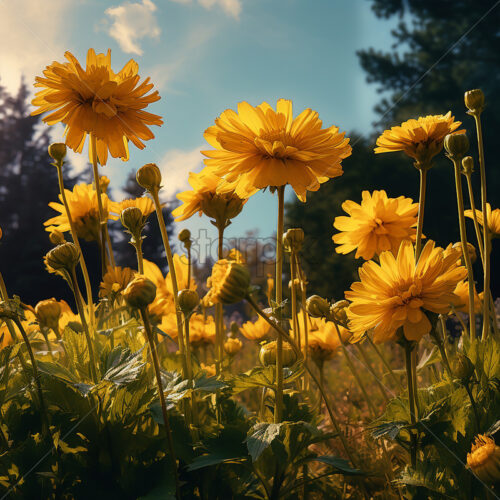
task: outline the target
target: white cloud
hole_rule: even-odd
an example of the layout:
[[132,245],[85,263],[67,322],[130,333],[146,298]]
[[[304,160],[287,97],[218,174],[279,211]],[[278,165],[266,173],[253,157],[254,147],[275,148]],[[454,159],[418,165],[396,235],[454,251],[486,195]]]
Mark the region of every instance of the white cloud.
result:
[[0,2],[0,32],[2,36],[2,54],[0,58],[0,84],[12,92],[19,87],[21,75],[25,75],[27,84],[31,85],[36,75],[41,75],[43,69],[54,60],[61,60],[64,51],[62,47],[67,46],[67,36],[72,18],[71,11],[77,0],[52,0],[44,3],[39,0],[12,0]]
[[[232,17],[238,21],[242,8],[241,0],[198,0],[198,3],[203,7],[208,10],[212,9],[214,7],[218,7],[222,9],[228,16]],[[171,0],[171,1],[182,4],[186,5],[192,3],[192,0]]]
[[188,181],[189,172],[196,172],[200,171],[203,165],[203,157],[200,151],[204,146],[202,146],[187,151],[186,150],[174,149],[167,151],[158,165],[161,171],[164,180],[163,184],[162,193],[165,199],[171,199],[180,191],[186,190],[190,188]]
[[143,51],[139,45],[139,41],[144,38],[148,38],[157,39],[161,33],[155,13],[156,9],[156,5],[150,0],[143,0],[139,3],[126,2],[118,6],[111,7],[105,10],[105,14],[111,18],[112,23],[109,27],[109,35],[116,40],[124,52],[142,55]]

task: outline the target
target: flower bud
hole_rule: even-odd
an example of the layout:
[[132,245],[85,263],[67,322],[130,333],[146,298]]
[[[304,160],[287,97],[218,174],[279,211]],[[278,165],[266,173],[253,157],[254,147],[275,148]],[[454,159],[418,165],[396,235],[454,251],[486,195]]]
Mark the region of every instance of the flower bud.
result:
[[66,241],[62,232],[56,229],[52,229],[49,235],[49,239],[54,246],[59,245],[65,243],[66,243]]
[[53,298],[51,299],[43,300],[37,303],[35,307],[35,312],[37,320],[41,327],[46,327],[55,330],[58,328],[59,323],[59,319],[61,315],[61,305]]
[[[472,243],[468,242],[467,243],[467,247],[471,263],[474,263],[477,259],[477,254],[476,249]],[[461,257],[461,265],[466,266],[462,244],[461,242],[457,242],[452,245],[452,249],[453,249],[460,253]]]
[[210,377],[214,377],[216,374],[216,369],[215,364],[211,364],[209,365],[202,362],[200,365],[200,368],[205,371],[207,376]]
[[161,173],[157,165],[153,163],[149,163],[139,168],[136,174],[136,179],[139,185],[150,192],[156,192],[160,189],[161,185],[162,178]]
[[468,357],[461,353],[457,353],[457,356],[454,362],[452,371],[454,376],[460,380],[465,383],[469,381],[472,376],[474,372],[475,367],[471,361]]
[[246,266],[237,262],[225,259],[221,259],[214,264],[211,277],[207,280],[207,284],[210,288],[208,293],[210,301],[213,303],[234,304],[244,299],[248,292],[250,284],[250,274]]
[[239,339],[229,337],[226,341],[223,346],[224,350],[228,355],[233,356],[238,353],[241,349],[242,347],[242,343]]
[[483,435],[478,435],[475,440],[474,444],[472,445],[471,452],[467,454],[467,467],[483,482],[489,484],[493,484],[500,481],[500,448],[491,437]]
[[306,310],[308,314],[312,317],[327,317],[330,311],[330,306],[329,302],[325,299],[317,295],[314,295],[309,297],[306,301]]
[[469,91],[465,92],[464,98],[465,104],[469,111],[467,112],[470,114],[479,114],[483,111],[484,107],[484,94],[482,90],[478,89],[474,89]]
[[191,232],[187,229],[182,229],[178,235],[179,242],[180,241],[186,245],[186,242],[190,241],[191,237]]
[[234,321],[232,321],[230,327],[230,337],[235,338],[236,338],[240,330],[239,327],[238,323],[237,323]]
[[[276,361],[277,341],[272,341],[264,344],[262,346],[259,353],[259,359],[263,366],[268,366],[275,365]],[[295,352],[289,343],[283,342],[282,347],[283,345],[282,355],[283,353],[283,367],[289,367],[293,365],[297,360],[297,356]]]
[[137,275],[127,286],[123,292],[123,296],[128,305],[133,308],[142,309],[147,307],[151,303],[152,303],[156,296],[156,287],[154,283],[143,275]]
[[177,296],[178,298],[178,303],[181,310],[184,314],[188,314],[192,311],[199,305],[200,301],[198,293],[194,290],[188,289],[184,289],[179,291]]
[[99,182],[100,188],[102,193],[107,193],[108,187],[110,183],[110,179],[106,176],[105,177],[104,175],[99,177]]
[[48,152],[49,156],[55,160],[55,162],[59,163],[63,161],[67,153],[67,148],[65,144],[63,143],[53,143],[48,146]]
[[465,175],[468,175],[473,173],[474,169],[474,164],[473,159],[471,156],[467,156],[462,159],[462,170]]
[[330,314],[336,322],[344,326],[346,326],[348,322],[347,311],[348,306],[349,308],[349,302],[346,300],[340,300],[331,305],[330,310]]
[[444,146],[447,152],[448,157],[453,160],[461,160],[467,152],[469,148],[469,142],[466,133],[456,133],[454,134],[449,134],[445,137],[444,142]]
[[144,225],[144,217],[142,212],[139,208],[135,207],[128,207],[121,211],[120,216],[120,220],[122,224],[133,236],[138,235],[139,237]]
[[60,270],[64,269],[70,271],[74,269],[78,262],[80,257],[80,254],[76,246],[72,243],[68,242],[59,245],[55,247],[46,254],[46,262],[53,270]]
[[304,239],[304,233],[303,229],[299,228],[292,228],[288,230],[283,234],[283,244],[286,251],[291,252],[297,252],[301,250]]

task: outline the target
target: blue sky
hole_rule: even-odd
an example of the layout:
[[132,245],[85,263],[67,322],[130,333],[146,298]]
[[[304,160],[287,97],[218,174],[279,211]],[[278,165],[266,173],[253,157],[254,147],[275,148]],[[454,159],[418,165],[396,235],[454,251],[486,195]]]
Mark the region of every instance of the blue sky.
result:
[[[395,22],[379,20],[373,15],[368,0],[133,0],[129,1],[75,0],[0,0],[0,31],[4,40],[0,65],[0,81],[10,89],[16,89],[22,73],[30,83],[53,60],[63,61],[64,50],[69,50],[84,61],[87,48],[93,47],[102,53],[111,47],[113,67],[117,70],[132,57],[139,62],[141,76],[151,76],[163,98],[148,109],[164,117],[165,126],[153,130],[156,136],[143,151],[132,149],[130,162],[112,161],[102,171],[110,177],[116,198],[129,171],[149,162],[155,162],[162,168],[166,198],[173,196],[176,191],[186,189],[188,171],[202,169],[200,150],[205,148],[203,132],[224,109],[234,107],[243,99],[255,105],[265,100],[273,104],[281,97],[293,99],[296,114],[308,106],[317,110],[325,125],[337,125],[342,130],[367,133],[374,118],[373,106],[378,98],[375,89],[367,83],[356,56],[356,50],[369,47],[388,48],[391,42],[390,32]],[[268,236],[275,230],[276,200],[268,193],[259,193],[250,199],[242,213],[227,230],[228,237],[242,236],[247,230],[258,229],[261,236]],[[213,229],[206,218],[195,217],[177,227],[189,227],[194,233],[202,228]],[[73,155],[72,160],[77,170],[86,168],[86,156]],[[62,128],[54,128],[54,139],[60,140]]]

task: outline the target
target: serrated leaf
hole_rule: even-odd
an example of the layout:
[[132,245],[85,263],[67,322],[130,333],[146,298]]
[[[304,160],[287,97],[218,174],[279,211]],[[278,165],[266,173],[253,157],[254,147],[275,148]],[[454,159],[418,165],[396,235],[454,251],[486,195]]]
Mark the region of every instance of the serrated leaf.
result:
[[375,440],[383,437],[387,437],[392,440],[395,440],[399,434],[399,433],[408,423],[404,421],[395,421],[393,422],[386,422],[372,427],[372,436]]
[[133,353],[127,348],[120,346],[116,346],[109,354],[106,360],[106,372],[102,379],[111,382],[118,386],[126,385],[137,379],[144,364],[141,357],[142,349],[140,351]]
[[279,434],[282,424],[268,423],[258,423],[250,429],[249,433],[246,440],[248,451],[254,463],[259,457],[271,444]]
[[500,431],[500,420],[499,420],[496,422],[487,430],[486,435],[491,436],[495,434],[499,431]]

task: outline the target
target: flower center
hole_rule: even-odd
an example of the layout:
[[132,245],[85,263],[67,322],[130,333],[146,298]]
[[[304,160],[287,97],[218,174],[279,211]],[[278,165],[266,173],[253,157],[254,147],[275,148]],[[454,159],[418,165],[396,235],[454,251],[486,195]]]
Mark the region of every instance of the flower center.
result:
[[374,229],[374,233],[378,235],[384,235],[389,233],[389,231],[385,228],[384,223],[380,218],[376,217],[372,220],[375,224]]

